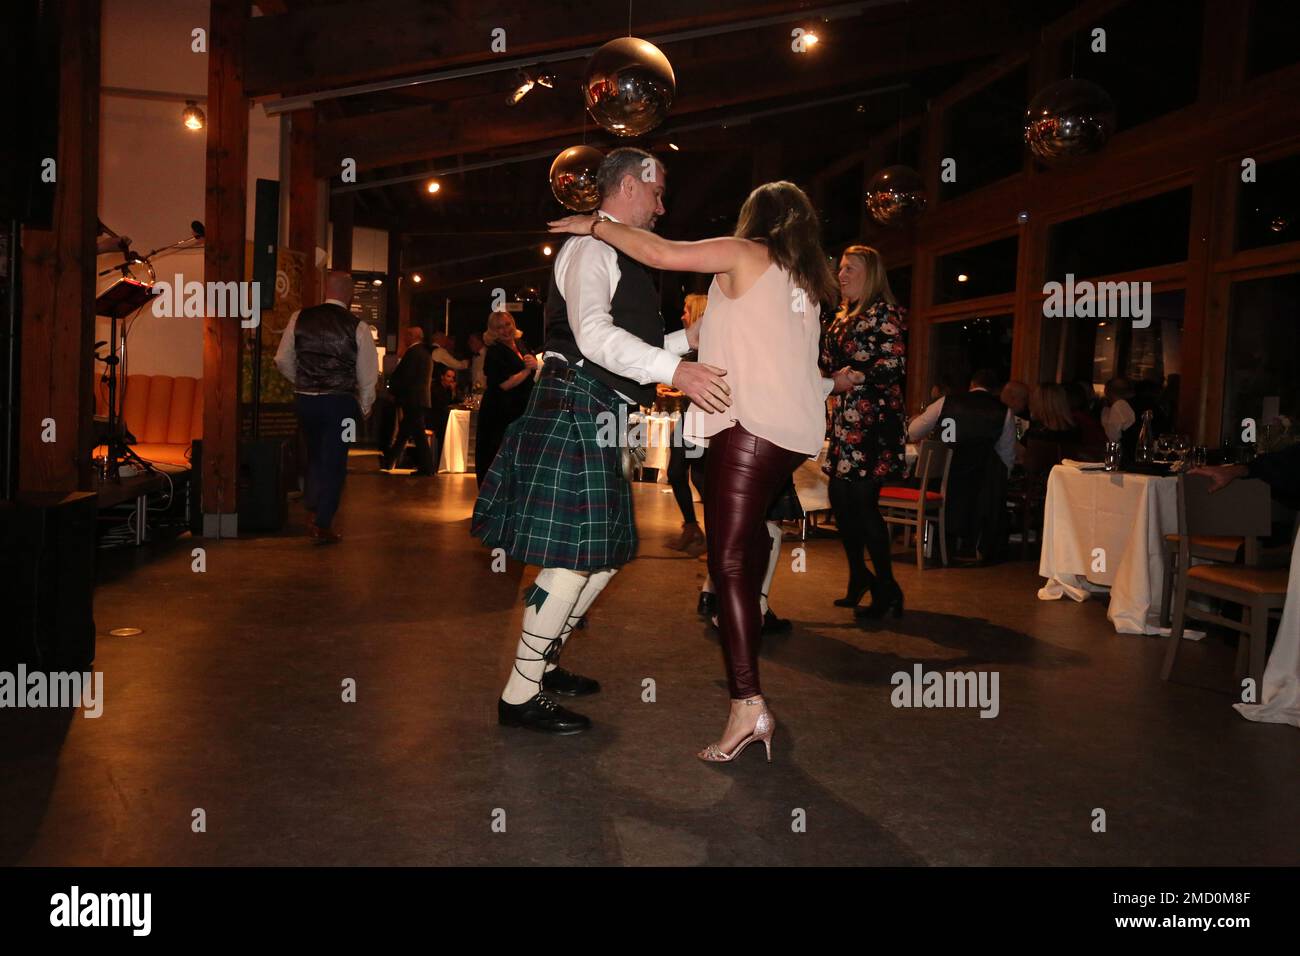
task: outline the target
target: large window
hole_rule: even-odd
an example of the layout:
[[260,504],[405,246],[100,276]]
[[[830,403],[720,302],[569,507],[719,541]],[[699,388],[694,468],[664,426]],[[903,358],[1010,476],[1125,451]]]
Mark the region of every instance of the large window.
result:
[[1252,77],[1300,62],[1300,43],[1297,43],[1296,30],[1297,5],[1295,0],[1250,0],[1247,58],[1247,75]]
[[1004,381],[1008,378],[1011,365],[1013,317],[1008,314],[970,316],[959,320],[936,323],[930,327],[929,374],[925,394],[926,398],[967,389],[972,372],[979,369],[990,368],[998,372]]
[[[1117,130],[1129,129],[1194,102],[1198,95],[1203,23],[1203,0],[1132,0],[1080,28],[1074,35],[1065,39],[1061,52],[1061,62],[1066,71],[1074,63],[1074,76],[1095,82],[1109,94],[1116,106]],[[1105,30],[1105,50],[1094,52],[1094,30]]]
[[1018,236],[1012,237],[938,256],[935,263],[934,300],[937,305],[985,296],[1014,292],[1017,272]]
[[1300,154],[1257,165],[1254,182],[1240,182],[1238,188],[1236,246],[1238,250],[1268,246],[1300,240],[1300,225],[1296,222],[1300,213]]
[[1229,340],[1224,395],[1222,434],[1225,444],[1241,444],[1244,419],[1253,418],[1262,447],[1267,448],[1287,433],[1294,434],[1294,422],[1300,419],[1300,334],[1300,273],[1284,275],[1236,283],[1231,290]]
[[1027,68],[1021,66],[944,111],[943,157],[955,159],[956,165],[955,181],[940,183],[940,196],[944,199],[952,198],[1020,172],[1024,167],[1023,119],[1027,106]]
[[1054,225],[1048,231],[1047,280],[1064,281],[1067,274],[1082,278],[1111,275],[1187,260],[1192,190],[1188,187],[1108,209]]
[[1177,411],[1177,398],[1181,383],[1181,358],[1185,292],[1179,289],[1151,295],[1148,314],[1136,320],[1142,327],[1135,327],[1135,318],[1043,317],[1040,334],[1041,352],[1041,377],[1045,380],[1062,382],[1075,381],[1088,384],[1099,394],[1106,382],[1115,377],[1126,377],[1142,390],[1161,396],[1171,415]]

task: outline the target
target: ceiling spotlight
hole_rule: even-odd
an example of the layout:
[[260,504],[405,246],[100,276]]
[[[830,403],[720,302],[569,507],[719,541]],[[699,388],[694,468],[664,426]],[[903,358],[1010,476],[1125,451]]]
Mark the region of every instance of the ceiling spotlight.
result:
[[668,145],[669,148],[674,151],[681,151],[678,145],[670,142]]
[[185,109],[183,113],[183,121],[186,128],[192,130],[196,131],[204,128],[206,121],[205,114],[198,106],[196,100],[187,100]]
[[548,256],[552,255],[552,247],[549,245],[545,245],[542,250],[544,255]]
[[553,88],[555,80],[554,74],[544,73],[539,73],[535,76],[528,72],[520,70],[516,72],[518,85],[507,97],[506,102],[508,106],[515,106],[537,85],[547,88]]
[[961,273],[957,275],[957,281],[963,283],[968,281],[969,277],[966,273]]
[[441,187],[440,183],[436,180],[430,180],[426,185],[426,191],[430,194],[435,194],[439,192]]
[[412,275],[412,281],[417,284],[422,282],[422,276],[417,273]]

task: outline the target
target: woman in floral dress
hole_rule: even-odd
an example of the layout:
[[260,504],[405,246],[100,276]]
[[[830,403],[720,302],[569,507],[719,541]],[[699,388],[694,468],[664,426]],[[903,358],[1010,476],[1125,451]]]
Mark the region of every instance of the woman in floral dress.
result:
[[[869,588],[873,603],[856,609],[855,616],[876,618],[892,609],[899,616],[903,608],[903,594],[892,574],[890,537],[877,503],[882,485],[903,475],[905,460],[904,386],[906,315],[890,289],[883,260],[875,249],[857,244],[845,249],[838,269],[843,303],[823,336],[822,368],[835,370],[846,365],[865,374],[864,383],[830,399],[829,446],[824,468],[829,476],[829,497],[850,569],[846,596],[833,602],[838,606],[855,607]],[[868,571],[864,552],[870,555],[875,572]]]

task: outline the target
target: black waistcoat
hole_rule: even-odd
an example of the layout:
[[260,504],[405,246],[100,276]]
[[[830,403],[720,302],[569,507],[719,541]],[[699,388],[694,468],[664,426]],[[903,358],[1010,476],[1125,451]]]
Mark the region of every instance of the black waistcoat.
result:
[[332,302],[301,309],[294,326],[296,375],[295,387],[297,391],[331,393],[354,393],[357,388],[356,368],[357,350],[356,336],[359,319],[348,310]]
[[[660,297],[649,272],[641,264],[619,252],[617,256],[620,278],[611,302],[611,317],[614,325],[659,348],[664,346],[664,325],[659,306]],[[583,368],[605,384],[642,405],[653,406],[656,396],[655,383],[642,384],[612,372],[585,358],[577,347],[567,315],[567,306],[560,292],[552,269],[544,312],[545,326],[545,350],[559,353],[571,362],[583,359]]]
[[1003,429],[1008,409],[995,394],[981,391],[970,391],[945,397],[940,418],[940,436],[945,434],[944,419],[953,419],[953,471],[974,467],[993,451]]

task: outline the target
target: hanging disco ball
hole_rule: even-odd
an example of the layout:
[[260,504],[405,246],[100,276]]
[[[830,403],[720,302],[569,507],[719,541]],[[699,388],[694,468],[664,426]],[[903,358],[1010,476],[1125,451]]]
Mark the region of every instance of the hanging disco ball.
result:
[[592,147],[581,145],[568,148],[557,156],[550,167],[549,180],[554,196],[564,207],[576,212],[589,212],[599,207],[600,201],[597,172],[604,157],[600,151]]
[[1099,85],[1083,79],[1067,79],[1048,86],[1035,97],[1026,111],[1024,131],[1025,141],[1036,156],[1049,165],[1097,152],[1105,145],[1114,131],[1116,122],[1115,106],[1109,95]]
[[919,173],[910,167],[903,165],[895,165],[881,170],[874,175],[867,185],[866,204],[873,219],[882,226],[893,226],[916,219],[925,210],[927,203],[923,180]]
[[657,127],[667,116],[675,95],[675,79],[672,67],[666,56],[652,43],[638,38],[624,37],[606,43],[591,57],[583,82],[584,103],[595,122],[610,133],[623,137],[637,136]]

